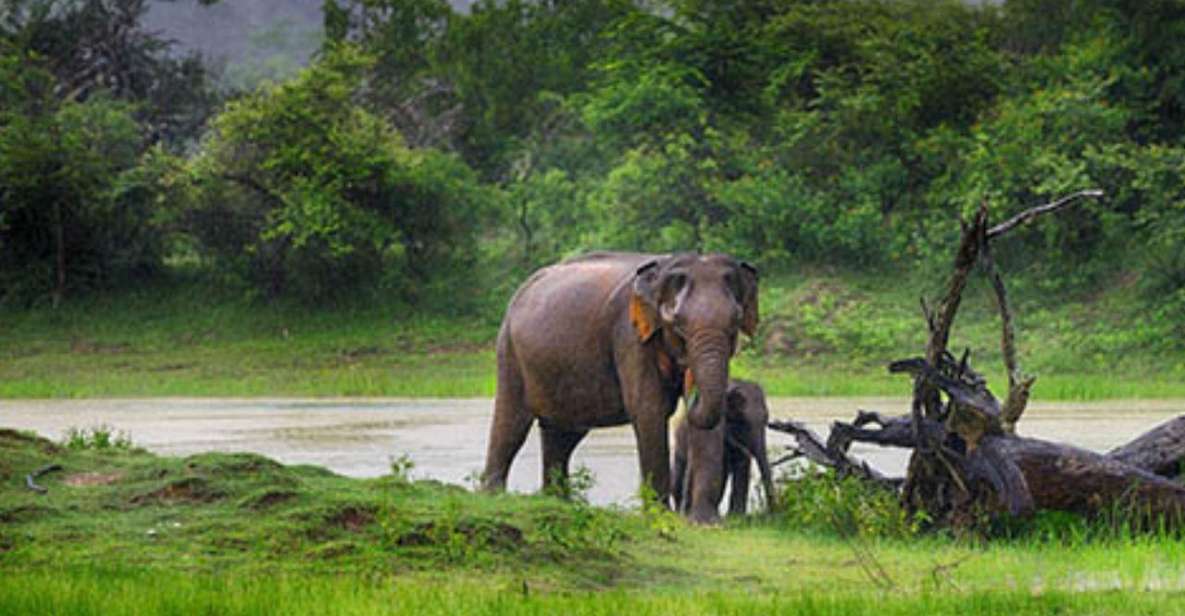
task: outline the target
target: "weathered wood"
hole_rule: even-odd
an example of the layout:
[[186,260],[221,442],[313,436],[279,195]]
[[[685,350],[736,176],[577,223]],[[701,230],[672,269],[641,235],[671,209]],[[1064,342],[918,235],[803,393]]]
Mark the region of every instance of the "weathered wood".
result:
[[[983,238],[987,227],[987,211],[984,205],[977,210],[975,217],[970,225],[964,225],[961,241],[954,260],[952,272],[942,299],[928,324],[930,330],[924,360],[933,366],[938,365],[947,349],[950,333],[970,274],[977,260],[979,249],[987,241]],[[940,403],[935,387],[922,385],[919,392],[925,417],[933,419],[940,413]]]
[[1033,508],[1066,511],[1089,515],[1120,511],[1136,520],[1148,522],[1164,521],[1171,524],[1178,524],[1185,520],[1185,486],[1173,481],[1123,462],[1114,457],[1063,444],[1011,435],[984,438],[979,449],[990,456],[989,465],[999,469],[1011,465],[1020,471]]
[[[1185,415],[1181,415],[1158,425],[1130,441],[1107,452],[1105,457],[1163,477],[1172,478],[1180,477],[1182,468],[1185,464]],[[917,442],[911,429],[912,420],[909,415],[887,417],[878,412],[859,410],[855,419],[849,423],[837,421],[833,423],[826,445],[827,449],[847,453],[852,443],[864,443],[906,449],[917,448]],[[925,431],[931,435],[931,440],[938,440],[945,431],[942,424],[935,422],[925,422]]]
[[1110,451],[1106,456],[1112,459],[1165,477],[1174,478],[1181,475],[1182,465],[1185,460],[1185,415],[1181,415],[1156,426],[1127,443]]
[[980,263],[992,284],[1001,318],[1001,349],[1009,383],[1008,395],[1001,411],[1001,419],[1004,431],[1015,434],[1015,427],[1026,407],[1035,378],[1022,375],[1019,365],[1015,345],[1015,333],[1012,313],[1008,300],[1006,287],[992,257],[990,245],[985,241],[980,251]]
[[795,457],[803,457],[818,465],[834,469],[840,476],[855,476],[886,487],[896,487],[900,481],[885,476],[865,462],[854,459],[844,451],[834,449],[825,444],[816,434],[800,422],[786,420],[769,422],[767,427],[772,430],[789,434],[796,440]]
[[[912,417],[908,415],[896,417],[886,418],[876,412],[859,411],[854,421],[850,423],[834,422],[828,437],[827,448],[836,451],[847,452],[853,442],[871,443],[881,446],[912,449],[917,446],[918,440],[915,436]],[[940,441],[945,431],[940,423],[929,420],[922,420],[922,430],[927,440]],[[870,423],[880,427],[874,429],[866,428]]]

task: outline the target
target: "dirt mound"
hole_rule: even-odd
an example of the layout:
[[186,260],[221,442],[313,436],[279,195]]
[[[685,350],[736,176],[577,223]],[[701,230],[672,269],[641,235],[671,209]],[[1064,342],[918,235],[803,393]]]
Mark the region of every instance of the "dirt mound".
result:
[[197,454],[185,458],[185,468],[196,473],[221,476],[265,472],[274,472],[281,471],[284,467],[280,463],[261,455],[250,453],[222,453],[213,452]]
[[329,516],[326,520],[326,524],[332,526],[339,527],[351,532],[358,532],[375,521],[375,517],[373,509],[368,507],[351,505],[341,508]]
[[61,448],[48,439],[32,433],[6,428],[0,428],[0,448],[13,448],[11,449],[33,446],[46,453],[57,453]]
[[447,543],[459,534],[468,542],[475,543],[491,548],[516,549],[524,544],[524,533],[520,528],[504,522],[479,520],[461,520],[453,524],[446,524],[436,521],[421,522],[411,530],[400,536],[396,542],[401,546],[421,546]]
[[131,503],[137,505],[152,503],[211,502],[223,498],[225,493],[215,488],[204,478],[190,476],[171,481],[159,488],[136,496],[131,499]]
[[249,495],[242,501],[241,506],[246,509],[259,511],[268,509],[278,504],[289,501],[297,496],[297,492],[290,490],[271,488],[267,488],[257,493]]

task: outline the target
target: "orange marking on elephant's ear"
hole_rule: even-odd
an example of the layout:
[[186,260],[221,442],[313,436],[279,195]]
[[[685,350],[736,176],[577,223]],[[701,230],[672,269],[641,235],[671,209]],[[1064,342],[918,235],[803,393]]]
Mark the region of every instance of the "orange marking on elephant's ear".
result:
[[684,394],[685,398],[690,398],[691,393],[693,392],[695,388],[694,375],[690,369],[686,369],[684,376]]
[[649,340],[655,332],[656,328],[649,311],[639,296],[633,295],[630,300],[629,307],[629,317],[641,341],[645,342]]

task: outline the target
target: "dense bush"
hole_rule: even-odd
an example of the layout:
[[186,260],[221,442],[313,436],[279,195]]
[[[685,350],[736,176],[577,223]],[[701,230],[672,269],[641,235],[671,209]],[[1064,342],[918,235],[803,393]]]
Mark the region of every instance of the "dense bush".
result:
[[147,148],[155,143],[179,150],[194,139],[216,100],[199,59],[170,54],[170,44],[142,28],[140,21],[146,10],[145,0],[14,0],[0,4],[0,300],[26,302],[52,297],[55,303],[68,294],[127,283],[158,270],[166,253],[166,229],[162,224],[154,155]]
[[51,76],[25,64],[0,64],[0,83],[6,100],[14,103],[0,110],[0,301],[28,302],[51,296],[55,302],[70,292],[117,283],[152,270],[160,264],[162,243],[159,231],[152,226],[152,203],[132,187],[143,139],[128,104],[98,96],[83,102],[58,102],[48,95],[54,82]]

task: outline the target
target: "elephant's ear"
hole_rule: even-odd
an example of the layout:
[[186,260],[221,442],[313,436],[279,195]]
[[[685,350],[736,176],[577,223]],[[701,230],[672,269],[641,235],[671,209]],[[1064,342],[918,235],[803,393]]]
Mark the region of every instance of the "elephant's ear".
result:
[[648,342],[658,330],[659,326],[658,313],[659,273],[658,260],[651,260],[639,267],[636,271],[629,306],[629,317],[641,341]]
[[751,263],[741,261],[740,265],[741,279],[741,293],[742,313],[741,330],[746,334],[752,337],[755,333],[759,322],[758,297],[758,271]]

